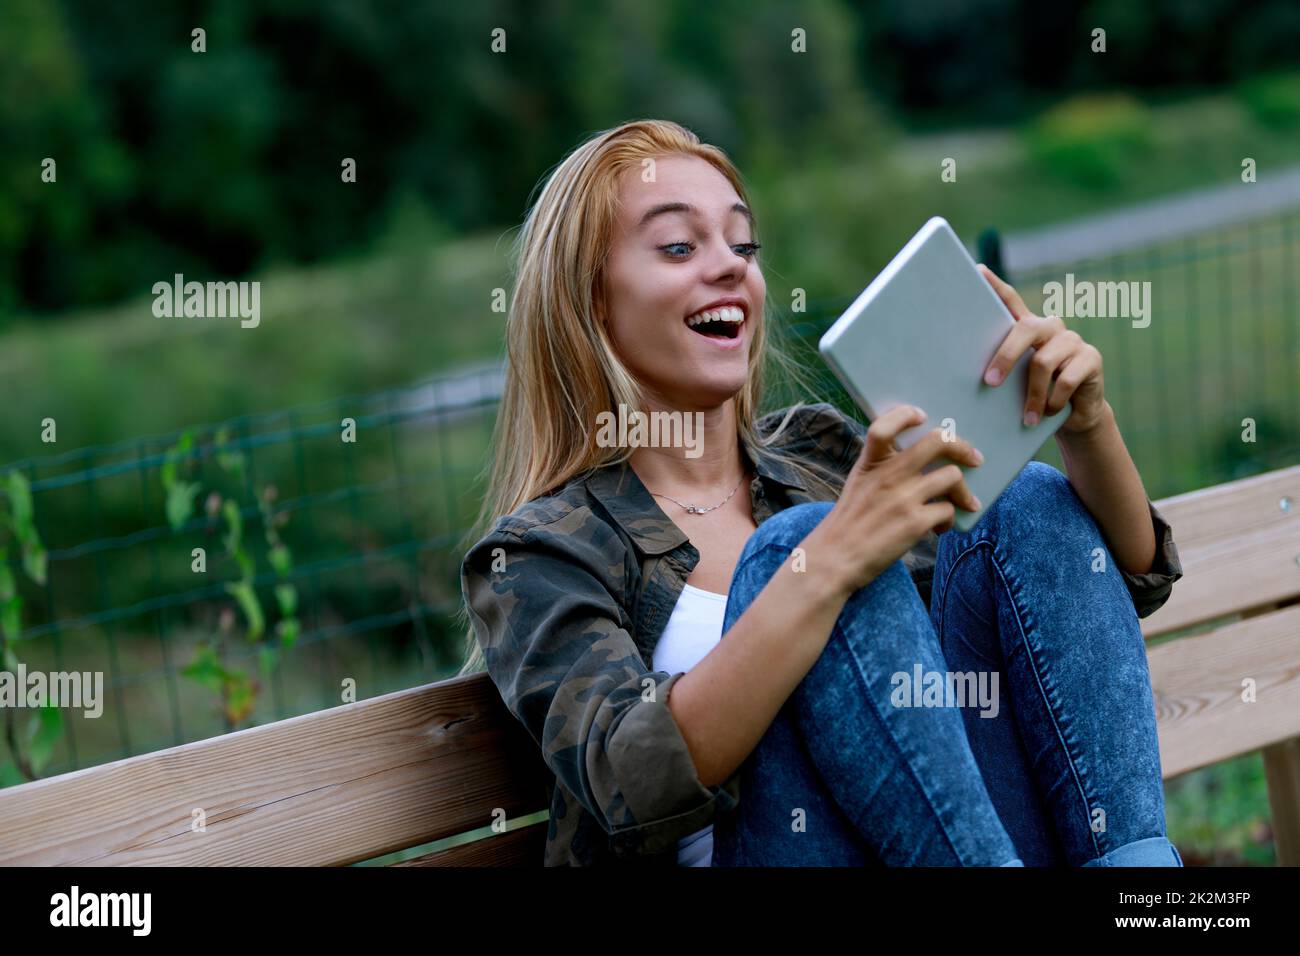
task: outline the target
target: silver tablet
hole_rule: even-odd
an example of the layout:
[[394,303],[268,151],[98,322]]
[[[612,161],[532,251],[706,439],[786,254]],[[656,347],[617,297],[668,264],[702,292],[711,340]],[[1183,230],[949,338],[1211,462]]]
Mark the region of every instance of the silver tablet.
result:
[[[1070,405],[1030,427],[1022,423],[1032,348],[1023,355],[1005,382],[995,388],[984,383],[983,374],[1016,320],[977,269],[976,264],[943,217],[932,217],[845,311],[819,341],[822,356],[871,421],[900,404],[918,405],[927,415],[927,421],[900,434],[897,445],[905,449],[936,427],[945,427],[983,452],[985,462],[976,469],[961,465],[968,485],[984,506],[978,513],[957,508],[953,527],[968,531],[1071,413]],[[941,457],[926,467],[925,472],[953,463]]]

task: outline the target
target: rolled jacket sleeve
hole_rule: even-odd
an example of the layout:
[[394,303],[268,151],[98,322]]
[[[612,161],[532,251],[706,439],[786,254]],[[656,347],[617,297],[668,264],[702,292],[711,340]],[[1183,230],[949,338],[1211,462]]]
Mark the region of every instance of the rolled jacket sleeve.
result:
[[578,517],[548,525],[511,530],[500,525],[471,549],[461,566],[462,591],[491,677],[506,705],[538,745],[549,769],[610,837],[610,849],[617,854],[651,854],[674,849],[676,841],[710,823],[717,809],[731,809],[738,800],[737,777],[712,788],[703,787],[686,743],[666,701],[681,675],[647,669],[626,626],[625,615],[612,594],[618,593],[624,571],[619,542]]
[[1139,618],[1148,617],[1166,603],[1171,593],[1173,584],[1184,575],[1170,525],[1148,497],[1147,501],[1156,537],[1156,551],[1150,571],[1142,573],[1132,573],[1120,568]]

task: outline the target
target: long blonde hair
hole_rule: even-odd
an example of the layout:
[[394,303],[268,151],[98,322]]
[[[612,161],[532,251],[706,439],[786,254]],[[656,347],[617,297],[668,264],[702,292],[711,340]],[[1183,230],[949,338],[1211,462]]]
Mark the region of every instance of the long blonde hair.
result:
[[[516,266],[506,322],[507,363],[504,389],[493,432],[494,459],[487,491],[475,526],[466,537],[467,546],[480,538],[499,517],[591,470],[626,459],[632,450],[600,447],[594,439],[594,425],[600,412],[643,407],[642,389],[616,354],[603,323],[597,319],[605,303],[605,266],[618,214],[618,184],[621,173],[670,154],[694,156],[709,162],[728,179],[745,205],[750,205],[741,176],[724,152],[674,122],[640,119],[595,134],[556,165],[527,214],[512,251]],[[750,342],[748,379],[734,399],[740,439],[795,468],[810,487],[834,497],[841,481],[765,447],[779,435],[789,418],[763,438],[754,431],[767,365],[775,363],[798,385],[804,380],[783,352],[768,345],[768,315],[762,314]],[[470,629],[461,674],[483,669],[482,650]]]

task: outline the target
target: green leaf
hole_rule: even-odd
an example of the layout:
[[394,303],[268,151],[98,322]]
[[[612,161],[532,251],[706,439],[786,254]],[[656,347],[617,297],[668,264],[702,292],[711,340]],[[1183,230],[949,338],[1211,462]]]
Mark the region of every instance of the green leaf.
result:
[[278,544],[268,551],[268,560],[279,577],[285,577],[289,574],[292,565],[291,554],[286,545]]
[[0,548],[0,631],[7,640],[18,640],[21,629],[21,612],[23,605],[23,599],[17,590],[15,578],[9,565],[7,548]]
[[180,483],[171,485],[168,489],[166,504],[166,512],[169,524],[174,531],[179,531],[192,514],[195,498],[200,490],[200,485],[196,483]]
[[0,549],[0,601],[4,601],[13,597],[16,593],[15,581],[7,559],[7,549]]
[[11,503],[11,509],[14,527],[16,532],[31,525],[33,514],[33,509],[29,482],[23,473],[15,469],[9,472],[8,479],[8,493]]
[[234,552],[233,557],[240,568],[242,580],[251,582],[255,575],[255,569],[253,560],[249,554],[241,548]]
[[263,633],[265,626],[265,621],[261,605],[251,584],[247,580],[225,584],[225,590],[235,598],[240,606],[248,623],[248,639],[253,642]]
[[228,532],[224,539],[227,550],[232,554],[238,551],[242,540],[242,513],[237,503],[233,500],[228,499],[223,503],[222,512],[228,527]]
[[300,625],[299,620],[295,617],[282,619],[277,626],[277,632],[280,637],[282,646],[287,648],[293,646],[300,633]]
[[218,659],[214,649],[209,645],[203,644],[196,648],[195,659],[182,669],[181,673],[214,691],[220,691],[229,680],[231,676]]
[[297,604],[297,591],[294,585],[286,583],[280,583],[275,586],[274,591],[281,614],[285,618],[294,616]]
[[242,672],[236,672],[231,675],[231,680],[227,685],[226,708],[226,716],[232,724],[238,724],[247,718],[253,707],[255,690],[247,675]]
[[62,733],[63,723],[62,712],[56,707],[47,704],[33,716],[27,727],[27,754],[33,770],[38,773],[47,764]]
[[15,594],[7,600],[0,603],[0,628],[7,640],[15,641],[19,639],[21,630],[21,611],[23,602],[20,595]]
[[166,452],[163,464],[160,469],[160,475],[164,488],[170,490],[172,486],[176,484],[177,465],[181,457],[191,449],[194,435],[190,429],[186,429],[180,437],[176,445]]
[[40,585],[46,584],[47,564],[47,551],[37,542],[34,546],[23,548],[23,563],[25,571],[32,580]]
[[16,674],[20,663],[12,648],[6,646],[4,649],[3,661],[0,661],[0,666]]

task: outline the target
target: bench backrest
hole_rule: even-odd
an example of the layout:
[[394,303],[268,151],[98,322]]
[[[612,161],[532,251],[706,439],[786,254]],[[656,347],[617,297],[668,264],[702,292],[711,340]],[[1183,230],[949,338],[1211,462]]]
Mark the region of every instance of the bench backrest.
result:
[[[545,766],[536,747],[505,708],[487,676],[478,674],[428,685],[0,790],[0,865],[330,865],[354,863],[491,825],[497,815],[512,820],[545,808]],[[450,851],[451,859],[484,857],[541,861],[545,824]],[[194,829],[194,811],[202,811],[206,832]]]
[[[404,865],[540,865],[546,822],[494,833],[492,823],[545,811],[547,771],[534,744],[504,707],[487,676],[476,674],[411,689],[0,791],[0,864],[334,865],[363,861],[481,828],[486,838],[407,861]],[[1300,472],[1298,466],[1156,502],[1175,530],[1186,575],[1163,608],[1141,623],[1148,639],[1236,613],[1248,616],[1204,633],[1156,644],[1149,649],[1165,778],[1254,749],[1271,746],[1270,793],[1300,789],[1300,549]],[[1280,818],[1276,803],[1274,826],[1289,855],[1300,840],[1300,816]],[[1246,677],[1256,682],[1255,703],[1241,700]],[[206,831],[194,829],[194,810],[202,810]]]

